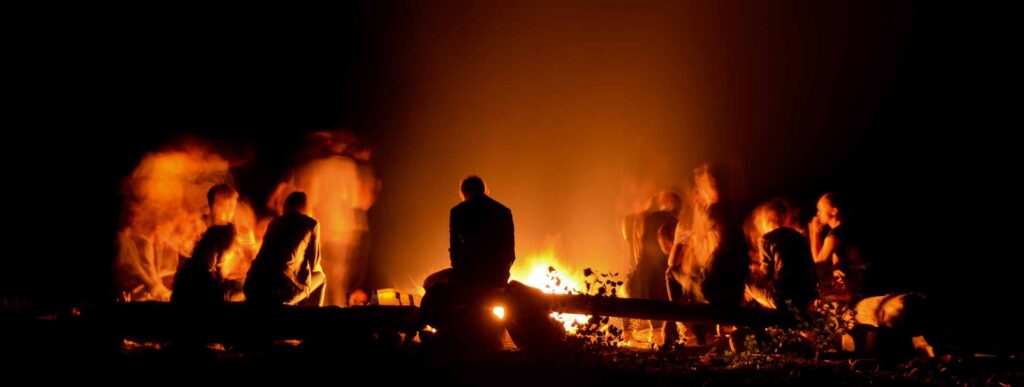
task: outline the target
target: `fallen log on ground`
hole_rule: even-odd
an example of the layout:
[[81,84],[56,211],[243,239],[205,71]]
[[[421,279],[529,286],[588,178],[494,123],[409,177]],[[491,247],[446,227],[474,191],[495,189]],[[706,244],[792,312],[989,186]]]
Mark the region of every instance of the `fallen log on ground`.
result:
[[582,314],[638,319],[731,325],[754,327],[778,325],[790,325],[796,322],[794,315],[782,311],[748,307],[722,307],[701,303],[690,303],[684,304],[665,301],[580,295],[543,294],[513,280],[506,291],[506,296],[512,299],[521,298],[543,298],[543,300],[533,300],[530,304],[546,307],[548,310],[561,313]]
[[82,316],[125,338],[143,340],[157,340],[188,338],[200,338],[206,340],[303,340],[318,337],[337,337],[343,335],[362,335],[384,330],[399,332],[415,332],[424,328],[418,307],[406,306],[367,306],[346,308],[332,307],[311,308],[295,307],[258,308],[242,303],[228,303],[219,307],[202,310],[188,310],[168,303],[156,302],[117,303]]

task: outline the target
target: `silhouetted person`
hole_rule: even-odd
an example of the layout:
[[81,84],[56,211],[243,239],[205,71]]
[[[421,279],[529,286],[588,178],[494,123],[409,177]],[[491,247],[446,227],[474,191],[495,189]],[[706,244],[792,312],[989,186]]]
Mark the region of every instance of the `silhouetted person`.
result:
[[457,282],[490,287],[499,287],[507,284],[515,258],[514,243],[514,228],[511,210],[487,195],[483,181],[479,177],[471,176],[462,181],[460,191],[463,201],[450,210],[450,261]]
[[[661,191],[650,198],[644,211],[627,216],[622,223],[623,236],[629,245],[632,257],[631,268],[626,281],[626,290],[630,298],[646,299],[667,301],[668,297],[665,290],[664,274],[668,266],[668,253],[659,246],[659,230],[666,225],[676,225],[682,205],[682,199],[678,194],[670,191]],[[664,322],[651,320],[633,328],[644,329],[644,325],[649,325],[652,333],[659,331]]]
[[176,274],[171,299],[175,303],[191,305],[215,305],[227,300],[236,300],[241,291],[241,281],[227,278],[226,266],[233,259],[232,255],[237,254],[236,243],[237,232],[232,220],[238,200],[238,193],[225,183],[211,187],[207,196],[210,209],[210,225],[194,248],[191,257],[184,262]]
[[320,260],[320,230],[318,222],[305,214],[308,210],[306,193],[294,192],[285,199],[283,215],[271,221],[264,236],[263,243],[248,273],[244,289],[246,297],[251,303],[263,305],[293,305],[303,301],[304,305],[318,306],[323,304],[323,287],[325,277]]
[[484,183],[478,176],[471,176],[462,181],[460,188],[461,203],[452,208],[450,215],[450,256],[451,268],[435,273],[428,277],[424,284],[426,292],[422,301],[424,320],[437,329],[442,338],[447,337],[449,342],[459,342],[489,349],[500,346],[501,323],[491,313],[492,303],[498,302],[508,282],[511,267],[515,261],[513,219],[509,209],[488,196]]
[[749,274],[749,265],[750,261],[746,240],[741,228],[742,217],[737,217],[738,210],[726,203],[717,203],[710,208],[710,218],[719,237],[718,243],[704,269],[700,288],[705,301],[718,306],[738,306],[742,303],[746,279]]
[[746,289],[753,299],[764,307],[785,310],[788,300],[796,309],[804,312],[817,296],[817,276],[807,239],[799,232],[783,225],[788,217],[788,211],[785,202],[774,200],[764,204],[758,208],[759,215],[755,225],[762,234],[759,243],[760,266],[757,275],[753,276],[754,280]]

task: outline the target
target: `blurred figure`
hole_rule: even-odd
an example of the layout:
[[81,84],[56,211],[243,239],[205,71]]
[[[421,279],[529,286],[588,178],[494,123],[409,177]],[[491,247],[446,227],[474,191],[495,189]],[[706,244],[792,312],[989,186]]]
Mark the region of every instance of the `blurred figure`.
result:
[[[659,232],[664,226],[678,224],[678,218],[682,205],[680,194],[669,191],[662,191],[650,198],[645,211],[625,217],[622,224],[623,235],[629,244],[632,255],[631,269],[626,281],[627,291],[630,298],[661,300],[667,301],[668,297],[664,287],[664,274],[668,266],[668,253],[661,248],[659,240]],[[665,322],[659,321],[648,321],[651,332],[659,331]]]
[[[743,301],[744,284],[749,272],[749,259],[747,251],[747,245],[742,232],[742,218],[731,203],[720,202],[721,180],[706,166],[695,169],[695,178],[693,222],[688,231],[677,226],[675,242],[669,258],[669,267],[665,274],[667,291],[671,301],[687,303],[698,302],[727,307],[738,306]],[[706,335],[712,331],[713,327],[700,324],[686,325],[688,334],[692,334],[698,344],[704,344]],[[666,332],[666,343],[675,338],[669,328]]]
[[226,184],[219,184],[209,190],[207,197],[210,210],[209,219],[210,225],[195,246],[191,257],[185,261],[175,276],[174,291],[170,301],[180,304],[196,306],[204,305],[208,306],[218,304],[224,301],[237,301],[242,299],[241,288],[243,278],[230,278],[228,270],[240,259],[236,242],[237,230],[232,222],[238,202],[239,193]]
[[371,289],[370,270],[372,266],[370,260],[371,235],[368,218],[368,212],[373,205],[380,191],[382,184],[371,163],[372,151],[369,147],[357,142],[350,149],[350,153],[357,166],[357,193],[354,211],[353,239],[350,243],[349,261],[348,268],[349,277],[346,281],[348,288],[348,305],[364,305],[368,300],[367,292]]
[[649,200],[647,208],[642,212],[631,215],[624,219],[622,227],[624,237],[630,246],[633,257],[631,264],[631,271],[627,278],[627,291],[631,298],[663,300],[667,299],[662,282],[663,275],[668,265],[668,254],[660,247],[659,238],[659,230],[667,224],[677,224],[682,203],[679,195],[668,190],[655,195]]
[[163,277],[156,259],[154,245],[151,239],[145,236],[153,233],[141,231],[130,223],[118,233],[118,254],[115,266],[117,287],[121,292],[122,301],[147,301],[151,300],[166,301],[170,299],[172,291],[163,283]]
[[788,302],[799,311],[805,311],[817,295],[817,276],[807,239],[797,231],[783,225],[788,217],[788,207],[782,200],[773,200],[759,206],[755,211],[755,224],[761,235],[758,242],[759,260],[759,267],[746,289],[751,298],[763,307],[785,310]]

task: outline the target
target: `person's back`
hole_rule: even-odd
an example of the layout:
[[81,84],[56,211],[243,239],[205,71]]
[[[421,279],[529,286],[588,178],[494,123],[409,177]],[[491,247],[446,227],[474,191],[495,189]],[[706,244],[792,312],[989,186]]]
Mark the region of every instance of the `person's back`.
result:
[[514,229],[511,211],[505,206],[486,195],[481,194],[468,199],[452,208],[450,222],[451,243],[450,247],[451,263],[459,277],[498,284],[505,284],[509,277],[509,271],[515,259],[514,244]]
[[175,303],[195,306],[202,305],[214,305],[223,302],[225,298],[225,290],[223,286],[222,267],[226,255],[234,243],[237,232],[233,224],[217,225],[209,227],[195,247],[191,258],[185,262],[175,276],[171,301]]
[[740,225],[741,221],[735,206],[718,202],[709,209],[709,216],[713,221],[717,243],[704,267],[703,274],[703,280],[700,285],[704,299],[713,305],[726,306],[737,306],[742,303],[745,286],[745,282],[748,277],[750,260],[748,253],[748,246]]
[[[489,350],[501,349],[501,333],[505,327],[490,313],[496,298],[503,294],[508,283],[510,269],[515,259],[513,218],[509,209],[488,196],[482,178],[471,176],[464,179],[460,187],[462,202],[451,208],[449,222],[451,267],[430,275],[424,283],[425,293],[421,302],[423,321],[437,329],[440,340],[462,347]],[[505,305],[514,311],[519,306]],[[506,318],[516,319],[512,314]]]
[[[320,265],[319,236],[320,231],[318,221],[294,209],[275,219],[269,224],[261,247],[248,273],[244,288],[247,299],[253,302],[279,304],[294,301],[296,296],[318,288],[323,277]],[[302,193],[302,205],[305,205],[305,195]]]
[[762,264],[765,272],[769,277],[773,300],[776,307],[782,307],[786,300],[791,300],[796,308],[802,309],[808,306],[817,296],[817,277],[810,251],[809,243],[805,237],[797,231],[788,227],[780,227],[762,236]]
[[318,223],[314,218],[298,213],[289,213],[281,216],[273,220],[269,225],[260,250],[254,263],[259,262],[261,266],[265,265],[286,274],[293,275],[299,271],[307,251],[314,242],[315,234]]

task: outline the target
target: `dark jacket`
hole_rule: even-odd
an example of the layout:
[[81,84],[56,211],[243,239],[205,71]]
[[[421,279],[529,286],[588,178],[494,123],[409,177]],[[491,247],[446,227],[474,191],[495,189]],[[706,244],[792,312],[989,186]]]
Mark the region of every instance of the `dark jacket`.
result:
[[450,253],[451,265],[455,272],[457,281],[470,282],[491,286],[501,286],[508,282],[511,267],[515,259],[513,218],[510,209],[486,195],[481,195],[462,202],[450,210]]
[[776,306],[780,308],[784,307],[786,300],[791,300],[794,306],[800,309],[806,308],[817,296],[817,276],[807,239],[800,233],[790,228],[781,227],[764,235],[761,240],[761,264],[763,271],[767,274],[766,287]]
[[248,272],[244,288],[247,299],[254,302],[283,303],[310,285],[312,273],[323,272],[320,261],[320,226],[314,218],[298,213],[289,213],[275,219],[269,224],[261,247]]

